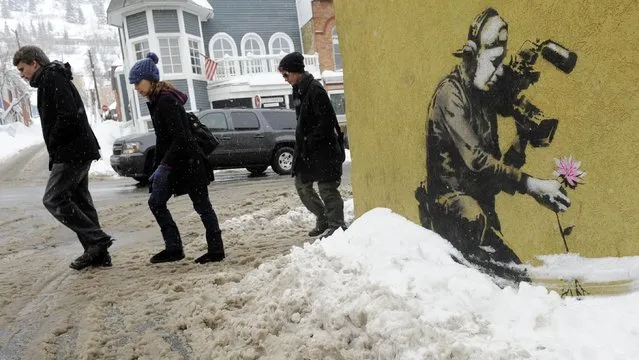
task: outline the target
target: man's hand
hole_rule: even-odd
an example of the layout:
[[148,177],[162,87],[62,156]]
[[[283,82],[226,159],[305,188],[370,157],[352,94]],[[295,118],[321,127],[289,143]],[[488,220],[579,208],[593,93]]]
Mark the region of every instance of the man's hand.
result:
[[555,212],[565,212],[570,205],[570,201],[565,190],[558,181],[554,180],[536,179],[538,178],[529,177],[526,182],[527,193],[536,199],[536,201]]

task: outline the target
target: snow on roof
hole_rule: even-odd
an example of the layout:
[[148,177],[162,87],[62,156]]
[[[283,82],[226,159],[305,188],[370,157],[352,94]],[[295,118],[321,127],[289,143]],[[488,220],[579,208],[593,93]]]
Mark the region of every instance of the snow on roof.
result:
[[213,10],[213,8],[209,2],[208,0],[189,0],[192,2],[201,7],[209,10]]
[[[268,73],[264,73],[236,76],[226,80],[214,83],[217,86],[230,85],[247,84],[251,86],[283,85],[284,84],[288,85],[280,73],[276,72],[272,72]],[[320,73],[314,72],[310,72],[314,77],[319,80],[322,78]]]
[[[112,0],[109,4],[107,9],[107,13],[118,10],[135,5],[141,4],[145,2],[150,2],[147,0]],[[187,0],[187,2],[190,2],[203,8],[209,10],[214,10],[208,0]],[[156,4],[162,2],[172,2],[174,3],[179,1],[171,0],[155,0],[151,3]]]

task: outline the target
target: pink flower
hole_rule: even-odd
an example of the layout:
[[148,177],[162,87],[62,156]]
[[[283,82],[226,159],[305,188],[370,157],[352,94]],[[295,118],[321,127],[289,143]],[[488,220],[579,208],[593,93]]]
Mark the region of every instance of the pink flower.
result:
[[556,167],[554,171],[553,170],[553,175],[562,178],[562,183],[574,189],[579,183],[582,183],[583,178],[586,174],[586,172],[579,169],[581,165],[581,161],[578,161],[571,156],[567,157],[562,157],[559,159],[555,159]]

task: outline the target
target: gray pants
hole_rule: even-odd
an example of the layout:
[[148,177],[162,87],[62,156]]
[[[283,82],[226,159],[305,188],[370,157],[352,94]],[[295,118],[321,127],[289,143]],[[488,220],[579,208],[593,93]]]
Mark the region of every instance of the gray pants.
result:
[[99,222],[97,213],[93,204],[92,198],[88,188],[88,173],[91,161],[84,164],[75,164],[57,163],[53,164],[48,181],[43,199],[43,203],[47,210],[60,222],[76,233],[85,251],[90,245],[107,244],[111,241],[111,237],[102,231]]
[[317,224],[328,224],[329,227],[336,228],[344,225],[344,205],[342,197],[338,190],[341,181],[322,182],[318,182],[319,196],[313,187],[313,182],[303,182],[302,177],[298,174],[295,178],[295,186],[299,196],[304,206],[312,213],[316,216]]

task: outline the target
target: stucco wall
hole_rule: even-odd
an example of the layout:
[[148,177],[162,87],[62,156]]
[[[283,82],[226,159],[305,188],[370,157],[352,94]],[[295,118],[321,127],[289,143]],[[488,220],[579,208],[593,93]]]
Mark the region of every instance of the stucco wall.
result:
[[[353,190],[357,216],[375,207],[389,207],[419,224],[418,205],[414,195],[416,187],[426,178],[425,134],[428,104],[439,82],[460,61],[450,54],[466,43],[469,26],[475,16],[488,6],[494,7],[508,23],[508,60],[525,40],[554,39],[579,55],[576,67],[570,74],[564,74],[540,59],[535,67],[542,73],[539,82],[524,93],[548,116],[561,119],[554,140],[548,148],[529,148],[523,171],[537,177],[552,179],[556,158],[571,155],[582,162],[581,168],[587,172],[582,185],[567,191],[573,205],[560,218],[564,226],[576,225],[567,239],[571,251],[586,256],[622,256],[639,254],[639,199],[638,193],[639,164],[637,160],[639,141],[639,75],[639,51],[635,45],[639,27],[639,3],[635,1],[492,1],[454,1],[410,0],[381,2],[336,0],[335,4],[344,61],[344,74],[349,105],[347,111],[353,170]],[[531,260],[535,255],[564,252],[554,213],[542,207],[528,195],[497,194],[496,205],[505,239],[522,260]],[[502,152],[515,135],[515,126],[510,118],[499,119],[499,136]]]

